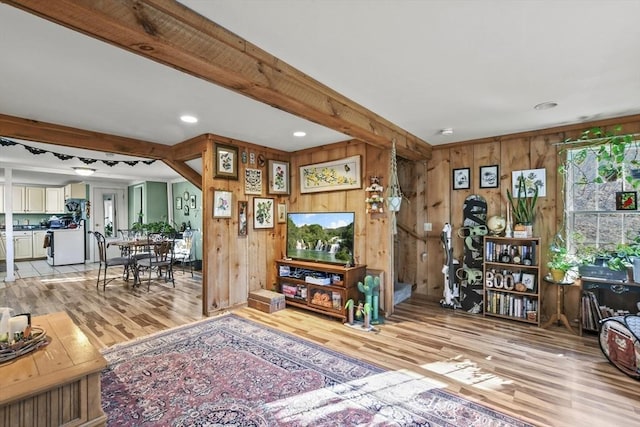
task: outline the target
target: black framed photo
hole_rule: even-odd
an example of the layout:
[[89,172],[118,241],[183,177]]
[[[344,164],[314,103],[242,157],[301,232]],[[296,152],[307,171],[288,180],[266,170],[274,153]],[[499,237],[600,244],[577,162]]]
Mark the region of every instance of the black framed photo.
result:
[[456,168],[458,169],[453,169],[452,174],[453,189],[455,190],[466,189],[470,189],[471,182],[470,172],[470,168]]
[[479,173],[479,188],[499,188],[499,165],[491,165],[489,166],[481,166]]
[[638,206],[637,205],[637,192],[631,191],[626,191],[622,192],[616,192],[616,210],[637,210]]

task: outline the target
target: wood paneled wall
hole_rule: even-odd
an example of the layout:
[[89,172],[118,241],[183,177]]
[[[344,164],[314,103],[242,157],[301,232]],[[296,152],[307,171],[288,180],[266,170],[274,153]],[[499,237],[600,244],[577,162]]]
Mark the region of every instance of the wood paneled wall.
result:
[[[558,144],[568,138],[577,138],[582,131],[595,126],[610,127],[621,124],[625,133],[640,133],[640,115],[575,125],[434,147],[432,159],[425,164],[421,162],[401,162],[400,180],[403,189],[409,188],[410,208],[402,212],[402,220],[419,238],[401,230],[396,238],[397,244],[402,250],[398,251],[395,262],[400,277],[415,285],[415,292],[425,296],[433,302],[442,299],[444,251],[439,237],[446,222],[453,226],[454,258],[462,260],[463,242],[455,233],[462,224],[462,208],[464,200],[469,194],[480,194],[486,198],[488,205],[488,215],[506,215],[507,206],[506,189],[510,188],[512,170],[546,168],[547,196],[538,200],[536,219],[534,225],[534,235],[541,237],[543,246],[541,266],[541,273],[546,275],[546,246],[562,224],[563,209],[562,184],[557,175],[558,167],[561,163]],[[479,168],[483,166],[499,164],[500,186],[496,189],[480,189],[479,184]],[[451,180],[453,168],[471,168],[471,188],[467,190],[453,190]],[[547,319],[555,310],[555,291],[542,284],[542,318]],[[578,317],[579,295],[576,288],[567,294],[566,309],[569,318],[574,319]],[[432,232],[423,232],[423,222],[432,222]],[[426,261],[422,262],[421,253],[426,253]],[[423,182],[417,182],[421,177],[425,177]]]
[[[273,289],[276,282],[275,261],[283,257],[286,252],[286,224],[276,224],[273,229],[253,229],[253,195],[244,195],[244,172],[246,168],[260,168],[263,172],[263,194],[257,197],[273,197],[275,205],[285,203],[288,211],[355,211],[355,263],[366,264],[369,268],[392,272],[393,247],[391,243],[390,222],[389,214],[371,216],[365,212],[366,187],[372,174],[383,176],[383,186],[389,170],[389,152],[357,141],[349,141],[319,148],[291,153],[287,153],[233,140],[220,140],[212,138],[207,142],[203,158],[203,229],[203,243],[208,249],[203,263],[204,299],[205,303],[204,314],[246,303],[249,292],[259,289]],[[269,159],[290,161],[291,194],[287,196],[267,194],[267,166],[250,165],[239,162],[239,180],[214,179],[215,166],[213,162],[216,142],[237,146],[240,154],[244,151]],[[362,189],[305,194],[300,194],[299,175],[299,166],[339,159],[355,155],[361,156]],[[215,190],[226,190],[233,192],[233,214],[231,219],[212,218],[213,194]],[[249,201],[248,234],[245,238],[238,236],[237,202],[242,200]]]

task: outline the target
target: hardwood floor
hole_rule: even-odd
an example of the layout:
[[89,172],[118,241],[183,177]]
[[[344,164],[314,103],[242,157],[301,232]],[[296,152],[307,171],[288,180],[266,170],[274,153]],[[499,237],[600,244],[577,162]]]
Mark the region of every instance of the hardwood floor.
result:
[[[346,327],[334,319],[290,308],[269,315],[246,307],[233,310],[238,315],[290,333],[391,370],[408,370],[443,383],[447,390],[541,426],[640,426],[640,383],[622,374],[603,357],[594,335],[580,337],[571,335],[561,327],[546,330],[523,324],[478,316],[447,309],[415,297],[399,305],[395,314],[372,332]],[[201,319],[201,278],[176,272],[176,289],[169,284],[152,284],[151,291],[130,289],[122,280],[114,280],[104,292],[95,288],[97,270],[21,279],[0,290],[0,305],[9,305],[19,311],[30,311],[35,315],[65,310],[80,327],[94,346],[102,348]]]

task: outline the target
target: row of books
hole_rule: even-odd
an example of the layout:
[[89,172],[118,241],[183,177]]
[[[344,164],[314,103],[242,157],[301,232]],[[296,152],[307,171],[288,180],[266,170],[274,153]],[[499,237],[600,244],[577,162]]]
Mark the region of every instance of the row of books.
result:
[[588,330],[595,331],[599,330],[599,322],[605,318],[629,314],[629,311],[623,310],[615,310],[605,305],[600,305],[594,292],[589,291],[585,291],[581,299],[582,324],[582,328]]
[[530,297],[493,291],[487,291],[486,310],[489,314],[490,313],[520,318],[531,318],[531,314],[527,314],[537,312],[538,306],[538,302],[537,298],[530,298]]
[[[508,244],[491,241],[485,241],[485,261],[492,262],[500,262],[531,265],[536,265],[536,243],[532,242],[526,245],[518,245]],[[503,259],[505,255],[507,255],[507,259]]]

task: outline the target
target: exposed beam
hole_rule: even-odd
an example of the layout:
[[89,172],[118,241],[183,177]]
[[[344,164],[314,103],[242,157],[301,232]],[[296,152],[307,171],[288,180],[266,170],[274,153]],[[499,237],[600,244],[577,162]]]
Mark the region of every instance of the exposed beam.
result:
[[153,159],[165,159],[169,158],[171,147],[166,145],[146,141],[132,138],[123,137],[33,120],[0,114],[0,135],[7,137],[12,137],[25,140],[47,143],[62,146],[92,150]]
[[243,94],[259,101],[343,133],[378,147],[388,149],[395,139],[398,154],[406,159],[421,160],[431,158],[431,145],[306,75],[252,44],[177,2],[168,0],[131,0],[109,1],[81,0],[1,0],[6,3],[101,40]]
[[183,177],[188,181],[202,191],[202,178],[201,174],[193,169],[183,161],[177,161],[168,159],[164,159],[163,162]]

